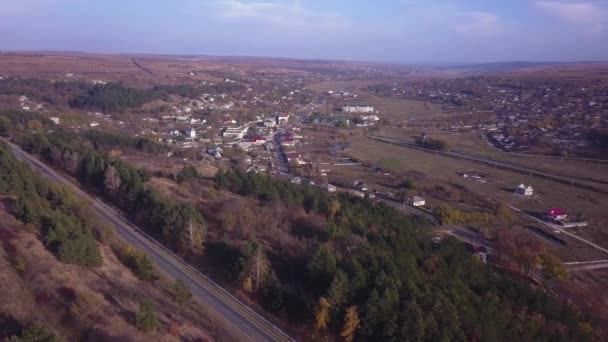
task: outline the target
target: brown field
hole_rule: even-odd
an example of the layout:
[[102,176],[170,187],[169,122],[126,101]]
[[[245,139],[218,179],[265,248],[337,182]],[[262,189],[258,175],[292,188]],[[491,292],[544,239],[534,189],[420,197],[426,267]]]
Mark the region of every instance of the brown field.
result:
[[[510,204],[521,209],[536,212],[541,212],[551,207],[562,207],[572,214],[580,213],[588,219],[590,225],[586,228],[575,229],[576,233],[608,248],[608,231],[604,228],[608,220],[608,214],[604,205],[608,200],[607,196],[528,176],[494,169],[490,167],[440,156],[434,156],[427,153],[373,141],[366,138],[360,138],[353,141],[346,153],[354,158],[374,164],[387,165],[396,172],[413,172],[421,175],[415,180],[424,182],[437,184],[448,182],[459,185],[474,193],[506,203]],[[492,181],[484,184],[466,180],[457,173],[470,171],[492,174]],[[521,183],[530,184],[534,186],[536,194],[533,198],[527,199],[517,196],[512,193],[514,187]]]

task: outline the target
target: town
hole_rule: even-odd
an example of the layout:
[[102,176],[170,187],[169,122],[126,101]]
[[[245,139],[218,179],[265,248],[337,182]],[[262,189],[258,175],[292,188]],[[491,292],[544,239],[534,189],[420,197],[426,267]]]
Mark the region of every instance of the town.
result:
[[[607,313],[589,300],[605,301],[606,235],[608,189],[606,135],[608,124],[608,80],[589,76],[575,78],[530,74],[436,76],[439,71],[406,66],[340,62],[235,60],[228,58],[218,67],[214,63],[145,57],[138,57],[129,77],[121,74],[104,78],[93,71],[102,57],[78,56],[68,63],[56,55],[21,56],[21,64],[46,62],[56,68],[42,76],[2,67],[2,59],[14,60],[14,55],[0,55],[0,109],[14,112],[1,120],[1,132],[30,151],[36,151],[25,135],[74,134],[85,141],[84,146],[111,158],[133,165],[150,177],[149,189],[195,205],[208,225],[206,253],[220,259],[231,248],[245,256],[244,240],[265,246],[270,259],[262,261],[275,278],[292,279],[286,261],[317,254],[311,246],[356,238],[343,236],[331,215],[326,219],[313,209],[288,214],[289,199],[272,202],[264,198],[279,198],[290,186],[305,194],[319,191],[339,207],[343,197],[372,208],[389,208],[425,223],[431,250],[440,250],[454,239],[463,243],[479,262],[514,275],[538,287],[544,287],[602,318]],[[247,282],[227,281],[246,301],[265,301],[262,292],[255,294],[252,275]],[[264,193],[259,201],[245,197],[266,183],[268,178],[282,185],[277,192]],[[213,270],[210,260],[198,265],[221,279],[227,275]],[[248,177],[246,190],[229,187],[240,177]],[[289,320],[286,303],[273,312],[280,319]],[[48,148],[58,160],[70,160],[58,147]],[[121,59],[103,61],[106,67]],[[266,232],[264,227],[273,227],[274,235]],[[360,239],[367,240],[366,233],[357,233]],[[336,242],[332,248],[343,248]]]

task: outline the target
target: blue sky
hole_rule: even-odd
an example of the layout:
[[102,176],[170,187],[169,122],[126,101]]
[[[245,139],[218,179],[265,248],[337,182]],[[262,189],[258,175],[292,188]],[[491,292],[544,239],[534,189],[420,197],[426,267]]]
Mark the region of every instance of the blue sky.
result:
[[72,50],[94,52],[108,52],[269,56],[404,62],[480,62],[522,60],[559,61],[608,60],[608,0],[87,0],[2,0],[0,7],[0,50]]

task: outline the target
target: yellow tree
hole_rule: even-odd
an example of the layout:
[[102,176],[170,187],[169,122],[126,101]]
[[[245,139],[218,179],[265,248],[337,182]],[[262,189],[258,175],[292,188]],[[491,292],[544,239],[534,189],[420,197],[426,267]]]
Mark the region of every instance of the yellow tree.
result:
[[331,305],[328,300],[321,296],[317,305],[315,309],[315,330],[319,331],[327,329],[330,317],[329,318],[330,309]]
[[344,341],[349,342],[353,342],[356,332],[360,325],[360,321],[358,312],[356,306],[351,306],[346,309],[344,320],[344,325],[340,334],[340,336],[344,338]]

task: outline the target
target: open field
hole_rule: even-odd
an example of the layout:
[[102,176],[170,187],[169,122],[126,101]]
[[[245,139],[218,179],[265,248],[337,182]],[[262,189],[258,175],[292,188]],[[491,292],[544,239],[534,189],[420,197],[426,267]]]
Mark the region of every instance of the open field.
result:
[[[438,130],[429,131],[425,130],[431,137],[446,141],[449,144],[450,150],[456,151],[478,156],[488,157],[492,159],[519,164],[525,166],[536,169],[557,172],[566,175],[573,175],[601,181],[608,182],[608,163],[595,162],[591,161],[582,161],[570,159],[548,158],[542,158],[531,156],[524,156],[507,153],[493,147],[477,133],[473,132],[450,132]],[[378,135],[407,141],[414,142],[414,136],[422,134],[423,130],[418,130],[407,128],[383,127]]]
[[[604,228],[608,218],[604,205],[608,200],[608,196],[603,195],[536,178],[500,170],[495,170],[490,167],[430,154],[405,148],[373,141],[366,138],[358,138],[352,142],[347,154],[359,160],[365,161],[374,165],[388,163],[395,172],[414,172],[421,175],[414,180],[419,181],[431,180],[436,184],[442,182],[451,182],[475,193],[507,203],[521,209],[537,212],[541,212],[551,207],[562,207],[572,214],[581,214],[589,220],[589,227],[573,230],[578,234],[604,246],[608,246],[608,231]],[[513,188],[521,183],[534,185],[536,195],[530,199],[520,197],[513,194]],[[478,183],[463,178],[458,173],[471,171],[493,175],[488,183]]]

